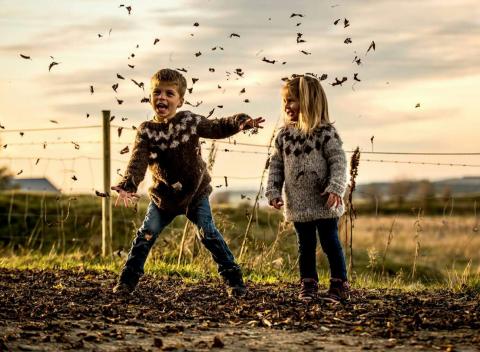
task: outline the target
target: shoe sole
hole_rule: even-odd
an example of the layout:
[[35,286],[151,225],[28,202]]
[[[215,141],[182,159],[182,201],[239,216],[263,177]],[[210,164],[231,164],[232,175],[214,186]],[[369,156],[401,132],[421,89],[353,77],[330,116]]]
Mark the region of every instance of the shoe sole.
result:
[[305,297],[299,296],[298,299],[305,302],[309,302],[314,300],[314,297]]
[[248,294],[247,293],[246,291],[244,292],[236,292],[228,291],[227,289],[227,293],[229,297],[239,298],[244,297]]

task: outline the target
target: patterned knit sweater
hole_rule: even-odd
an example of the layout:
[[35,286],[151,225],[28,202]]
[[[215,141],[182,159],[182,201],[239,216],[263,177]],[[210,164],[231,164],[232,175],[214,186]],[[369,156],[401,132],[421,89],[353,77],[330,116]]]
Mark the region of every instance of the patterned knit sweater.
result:
[[343,204],[336,209],[329,209],[326,205],[328,194],[321,196],[323,192],[333,193],[343,197],[346,187],[346,157],[342,147],[342,142],[334,127],[330,124],[316,129],[311,135],[306,135],[294,126],[288,125],[281,128],[275,140],[275,148],[270,160],[269,177],[266,191],[266,195],[269,201],[281,197],[283,188],[285,195],[285,216],[287,220],[297,222],[306,222],[324,218],[332,218],[341,216],[344,211]]
[[126,171],[122,179],[117,185],[128,192],[136,192],[138,186],[144,178],[148,166],[153,178],[153,185],[149,190],[149,196],[159,208],[175,215],[185,213],[189,206],[197,203],[202,197],[211,193],[212,189],[210,183],[211,179],[201,155],[199,137],[217,139],[232,136],[239,131],[239,126],[248,116],[244,114],[238,114],[230,117],[210,120],[202,116],[194,114],[189,111],[180,111],[171,119],[165,122],[160,122],[153,120],[143,122],[138,128],[134,146]]

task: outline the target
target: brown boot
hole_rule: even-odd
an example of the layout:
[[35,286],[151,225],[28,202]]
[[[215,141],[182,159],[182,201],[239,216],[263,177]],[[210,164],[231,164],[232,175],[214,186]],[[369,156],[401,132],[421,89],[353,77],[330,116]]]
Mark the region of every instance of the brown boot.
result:
[[231,297],[243,297],[246,295],[247,291],[243,278],[242,272],[240,268],[234,268],[227,270],[223,271],[221,274],[227,286],[227,294]]
[[339,301],[344,301],[349,299],[350,297],[350,286],[348,282],[341,279],[336,278],[332,278],[331,280],[330,278],[330,287],[327,293],[328,296],[333,299]]
[[112,292],[119,296],[126,296],[131,294],[135,289],[142,274],[136,273],[128,268],[124,267],[114,288]]
[[312,301],[315,297],[317,293],[318,289],[318,285],[317,280],[316,280],[312,278],[305,278],[301,279],[301,289],[298,298],[303,301],[307,302]]
[[125,283],[119,282],[114,286],[113,291],[113,293],[117,295],[118,296],[127,296],[133,293],[135,287],[133,287]]

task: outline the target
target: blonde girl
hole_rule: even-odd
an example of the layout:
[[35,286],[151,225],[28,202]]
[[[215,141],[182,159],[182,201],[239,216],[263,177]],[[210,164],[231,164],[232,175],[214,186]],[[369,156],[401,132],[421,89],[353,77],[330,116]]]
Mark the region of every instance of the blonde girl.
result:
[[343,252],[338,236],[338,218],[345,212],[342,200],[346,187],[346,159],[341,140],[329,117],[327,98],[319,80],[315,77],[303,75],[288,79],[282,89],[284,120],[284,125],[277,134],[275,142],[275,149],[270,161],[269,175],[266,193],[270,205],[277,209],[285,205],[284,213],[287,220],[293,222],[297,234],[299,250],[299,264],[301,283],[299,298],[308,301],[314,298],[318,290],[318,276],[316,268],[316,237],[318,233],[321,246],[329,261],[331,276],[328,294],[333,299],[342,300],[348,298],[349,288]]

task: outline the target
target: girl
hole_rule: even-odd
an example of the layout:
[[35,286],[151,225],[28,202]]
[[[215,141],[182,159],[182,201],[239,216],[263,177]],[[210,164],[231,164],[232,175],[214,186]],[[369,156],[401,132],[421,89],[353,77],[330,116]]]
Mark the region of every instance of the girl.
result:
[[342,300],[348,298],[349,288],[344,257],[338,235],[338,219],[344,212],[342,198],[346,188],[346,159],[341,139],[329,119],[327,99],[319,80],[310,76],[295,76],[288,80],[282,90],[284,118],[285,123],[278,133],[275,142],[275,149],[270,161],[269,175],[266,193],[270,205],[277,209],[283,207],[282,188],[285,194],[285,216],[288,221],[293,221],[298,238],[301,287],[299,298],[308,301],[313,299],[318,289],[318,277],[316,269],[316,236],[317,230],[323,251],[327,254],[331,272],[330,286],[328,294],[332,299]]

